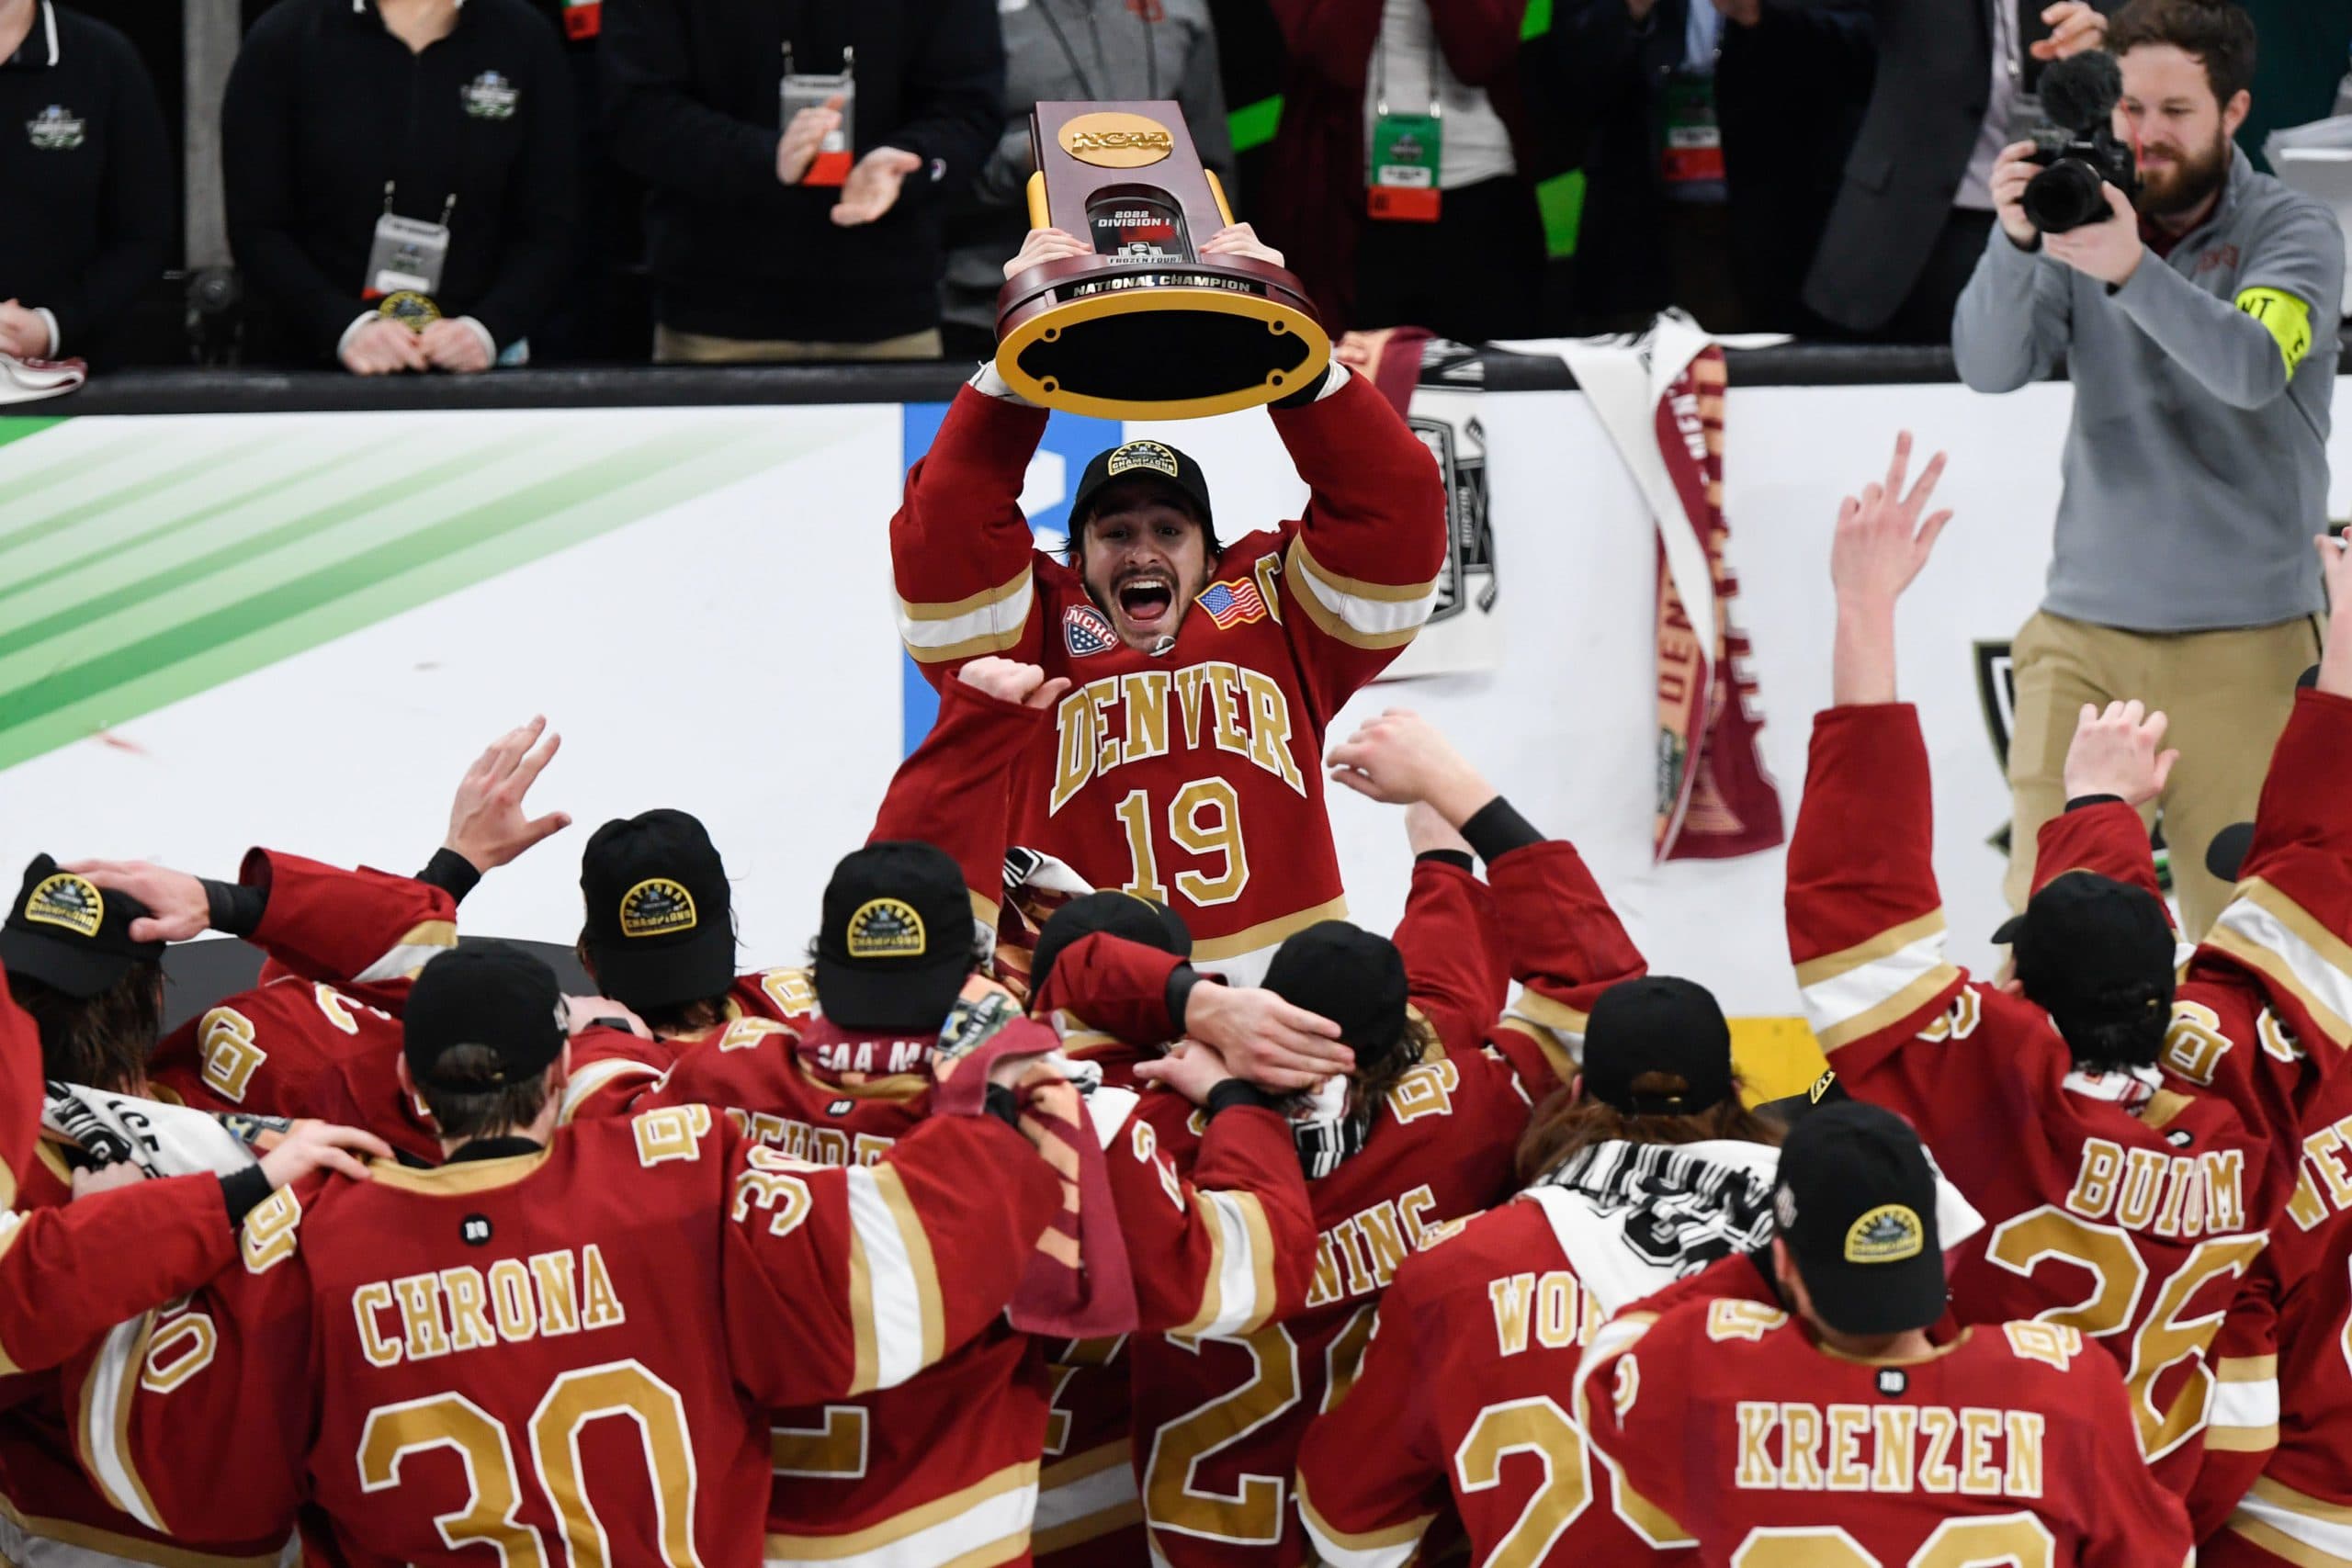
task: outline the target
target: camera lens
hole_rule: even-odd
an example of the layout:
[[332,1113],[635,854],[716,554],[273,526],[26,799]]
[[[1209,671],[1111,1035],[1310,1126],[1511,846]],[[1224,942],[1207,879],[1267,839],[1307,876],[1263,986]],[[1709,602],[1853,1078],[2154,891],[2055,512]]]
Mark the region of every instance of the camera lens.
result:
[[2033,176],[2021,195],[2020,205],[2027,217],[2042,233],[2063,233],[2110,216],[2100,175],[2081,158],[2062,158]]

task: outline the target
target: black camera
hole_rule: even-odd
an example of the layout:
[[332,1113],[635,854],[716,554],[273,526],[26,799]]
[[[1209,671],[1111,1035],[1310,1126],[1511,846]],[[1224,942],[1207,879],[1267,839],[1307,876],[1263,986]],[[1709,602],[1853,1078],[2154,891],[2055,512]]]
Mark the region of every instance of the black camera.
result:
[[2027,185],[2020,198],[2025,216],[2043,233],[2061,233],[2112,217],[2102,186],[2111,184],[2132,196],[2140,188],[2136,160],[2132,148],[2113,136],[2110,116],[2121,94],[2121,77],[2114,56],[2093,50],[2051,64],[2042,76],[2040,92],[2043,107],[2052,124],[2035,130],[2032,161],[2044,166]]

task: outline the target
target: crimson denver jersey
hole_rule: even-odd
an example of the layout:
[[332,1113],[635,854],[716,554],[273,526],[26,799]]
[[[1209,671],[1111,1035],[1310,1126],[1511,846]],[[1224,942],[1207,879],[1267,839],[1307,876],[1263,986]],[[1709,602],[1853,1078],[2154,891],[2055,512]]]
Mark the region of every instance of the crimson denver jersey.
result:
[[[1142,1507],[1132,1467],[1132,1420],[1128,1339],[1119,1338],[1051,1342],[1047,1370],[1053,1392],[1034,1543],[1039,1561],[1052,1568],[1124,1568],[1146,1556]],[[1407,908],[1394,937],[1406,964],[1412,1010],[1433,1027],[1448,1051],[1476,1050],[1504,1007],[1510,974],[1496,897],[1473,873],[1442,860],[1425,857],[1416,863]],[[1066,949],[1046,987],[1031,1001],[1059,1032],[1065,1054],[1102,1072],[1106,1085],[1132,1088],[1134,1066],[1147,1053],[1080,1018],[1071,1004],[1089,997],[1134,1028],[1148,1029],[1152,1009],[1163,1010],[1168,964],[1151,963],[1139,950],[1111,946],[1106,939],[1086,938]],[[1512,1043],[1535,1050],[1528,1035],[1513,1034]]]
[[[2067,1048],[2041,1009],[1973,978],[1944,957],[1944,919],[1932,872],[1928,763],[1911,707],[1896,705],[1831,708],[1817,718],[1806,792],[1791,847],[1787,908],[1792,953],[1811,1023],[1849,1090],[1906,1116],[1988,1228],[1951,1252],[1953,1311],[1967,1324],[2041,1316],[2078,1328],[2121,1366],[2143,1449],[2160,1481],[2190,1499],[2199,1518],[2222,1514],[2245,1477],[2242,1453],[2268,1448],[2276,1435],[2275,1361],[2267,1306],[2248,1285],[2282,1191],[2266,1123],[2253,1100],[2073,1072]],[[2185,1009],[2244,1000],[2192,980],[2179,989]],[[2073,863],[2044,837],[2042,867],[2055,876]]]
[[1605,1473],[1583,1463],[1570,1412],[1574,1371],[1606,1315],[1600,1303],[1584,1288],[1541,1204],[1521,1199],[1477,1218],[1431,1253],[1406,1260],[1381,1303],[1377,1330],[1349,1397],[1310,1428],[1299,1459],[1299,1508],[1321,1560],[1336,1568],[1399,1568],[1418,1558],[1425,1534],[1449,1504],[1457,1508],[1475,1564],[1683,1562],[1692,1556],[1686,1549],[1654,1560],[1651,1546],[1614,1512]]
[[[774,1436],[775,1486],[769,1519],[768,1561],[898,1568],[1026,1562],[1051,1395],[1042,1343],[999,1323],[918,1379],[855,1400],[776,1413]],[[1106,1172],[1136,1285],[1142,1325],[1243,1333],[1303,1303],[1311,1274],[1316,1235],[1288,1127],[1273,1111],[1239,1107],[1218,1116],[1187,1179],[1158,1151],[1151,1127],[1128,1116],[1137,1096],[1106,1087],[1088,1105],[1104,1144]],[[756,1038],[700,1050],[685,1060],[638,1105],[720,1104],[752,1140],[822,1166],[871,1164],[924,1121],[931,1100],[927,1040],[891,1042],[815,1028],[807,1039],[775,1025]],[[876,1074],[844,1073],[826,1065],[870,1043]]]
[[770,1441],[753,1406],[826,1400],[901,1383],[983,1330],[1009,1301],[1029,1249],[1059,1202],[1059,1182],[1027,1141],[990,1117],[940,1119],[912,1134],[878,1167],[820,1171],[746,1142],[704,1107],[681,1107],[559,1130],[548,1145],[415,1172],[381,1161],[365,1184],[336,1179],[281,1194],[250,1218],[237,1265],[186,1305],[120,1333],[71,1369],[85,1459],[114,1500],[152,1525],[198,1537],[281,1527],[308,1501],[330,1519],[336,1559],[356,1568],[428,1564],[594,1562],[749,1567],[761,1562]]
[[446,890],[414,879],[368,869],[349,871],[291,855],[256,849],[246,856],[240,880],[269,890],[263,920],[250,938],[272,961],[263,984],[215,1005],[164,1039],[150,1065],[151,1082],[189,1106],[209,1111],[288,1115],[302,1113],[320,1079],[347,1059],[399,1048],[400,1028],[395,1015],[417,970],[456,943],[456,902]]
[[1919,1359],[1860,1360],[1821,1348],[1788,1314],[1747,1301],[1690,1301],[1656,1318],[1635,1312],[1611,1322],[1597,1335],[1576,1381],[1574,1421],[1548,1398],[1490,1411],[1475,1458],[1490,1464],[1513,1452],[1542,1457],[1549,1474],[1519,1524],[1536,1562],[1550,1532],[1591,1501],[1584,1487],[1597,1462],[1611,1473],[1613,1507],[1636,1534],[1696,1545],[1700,1561],[1715,1568],[1951,1568],[2002,1563],[2039,1568],[2174,1568],[2195,1560],[2183,1507],[2144,1468],[2113,1360],[2087,1349],[2078,1330],[2040,1321],[1978,1325]]
[[[1442,481],[1430,456],[1371,385],[1336,367],[1325,397],[1270,416],[1313,494],[1303,520],[1230,539],[1166,653],[1137,653],[1121,644],[1077,571],[1039,552],[1017,501],[1047,413],[967,388],[958,393],[928,455],[911,469],[891,534],[902,639],[931,680],[944,682],[963,660],[1001,653],[1075,682],[1014,780],[1010,840],[1059,857],[1089,882],[1166,901],[1188,924],[1201,965],[1253,981],[1284,935],[1346,909],[1323,798],[1322,739],[1333,714],[1410,641],[1431,610],[1445,548]],[[1138,467],[1179,461],[1164,448],[1150,448]]]

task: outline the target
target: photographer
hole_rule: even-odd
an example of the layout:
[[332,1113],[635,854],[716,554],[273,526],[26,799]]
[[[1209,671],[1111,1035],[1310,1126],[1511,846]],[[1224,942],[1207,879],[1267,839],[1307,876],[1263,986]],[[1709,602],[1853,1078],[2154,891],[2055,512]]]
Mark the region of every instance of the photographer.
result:
[[[2228,891],[2199,859],[2213,832],[2251,812],[2300,671],[2317,657],[2322,592],[2307,541],[2326,525],[2326,454],[2345,263],[2342,231],[2328,209],[2256,172],[2230,139],[2249,110],[2255,40],[2251,19],[2229,0],[2135,0],[2116,17],[2109,38],[2120,74],[2053,68],[2042,96],[2053,115],[2083,132],[2054,155],[2027,141],[2006,148],[1992,180],[1999,223],[1956,310],[1952,343],[1961,377],[1978,391],[2008,391],[2050,373],[2064,355],[2075,390],[2046,599],[2015,640],[2016,721],[2008,763],[2015,818],[2007,893],[2019,908],[2030,886],[2037,830],[2064,806],[2061,767],[2080,707],[2130,695],[2169,712],[2187,757],[2161,797],[2187,937],[2201,936]],[[2138,195],[2120,189],[2138,148]],[[2098,109],[2111,108],[2111,131],[2095,128]]]

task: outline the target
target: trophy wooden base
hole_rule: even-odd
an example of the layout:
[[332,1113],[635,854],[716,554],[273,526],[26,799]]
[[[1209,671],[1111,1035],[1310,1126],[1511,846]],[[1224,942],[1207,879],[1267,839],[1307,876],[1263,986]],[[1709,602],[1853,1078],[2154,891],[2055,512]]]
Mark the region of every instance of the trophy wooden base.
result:
[[1251,259],[1220,256],[1192,262],[1109,263],[1100,257],[1067,258],[1032,268],[1010,280],[1000,296],[998,370],[1015,391],[1042,406],[1106,418],[1193,418],[1257,407],[1295,392],[1318,377],[1330,360],[1331,344],[1294,276]]

